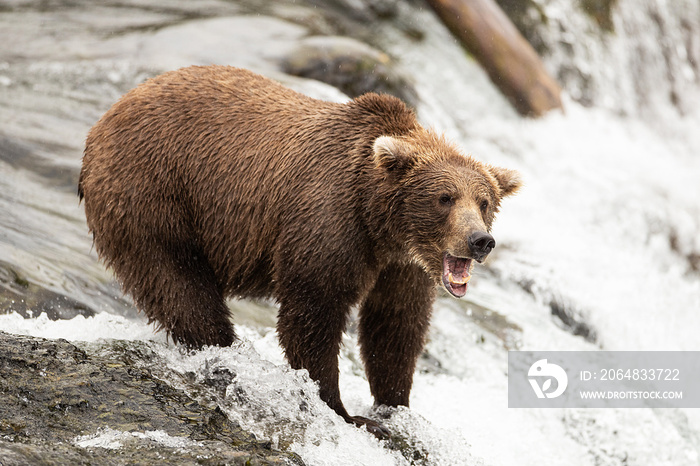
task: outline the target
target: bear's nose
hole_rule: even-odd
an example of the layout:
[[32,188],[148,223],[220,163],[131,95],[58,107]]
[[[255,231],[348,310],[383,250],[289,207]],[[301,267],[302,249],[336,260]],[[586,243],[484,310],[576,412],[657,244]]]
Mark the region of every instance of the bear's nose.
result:
[[489,234],[485,232],[477,231],[468,238],[468,244],[473,256],[473,258],[481,263],[496,245],[494,238]]

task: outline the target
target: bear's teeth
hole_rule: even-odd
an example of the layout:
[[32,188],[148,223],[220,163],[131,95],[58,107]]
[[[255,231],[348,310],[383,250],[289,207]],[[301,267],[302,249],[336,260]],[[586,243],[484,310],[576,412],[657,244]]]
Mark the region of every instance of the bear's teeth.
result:
[[470,274],[465,277],[463,276],[460,278],[455,278],[451,271],[448,276],[448,280],[450,283],[457,284],[466,284],[470,281],[471,277],[471,275]]

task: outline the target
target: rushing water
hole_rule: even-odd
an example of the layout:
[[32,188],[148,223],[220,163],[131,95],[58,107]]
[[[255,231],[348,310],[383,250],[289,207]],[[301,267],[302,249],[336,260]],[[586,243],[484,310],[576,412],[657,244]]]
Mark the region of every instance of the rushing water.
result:
[[[516,410],[507,408],[507,349],[558,350],[599,349],[636,350],[699,350],[700,306],[700,115],[697,110],[700,6],[695,2],[619,1],[613,11],[614,33],[605,33],[568,1],[542,0],[536,2],[550,19],[539,33],[549,47],[545,64],[567,84],[566,109],[537,120],[521,119],[428,9],[415,2],[399,2],[398,16],[357,34],[394,57],[416,87],[420,120],[448,134],[481,160],[518,169],[526,184],[520,195],[506,200],[493,231],[499,245],[486,267],[478,267],[466,302],[443,297],[437,303],[427,353],[416,374],[410,409],[400,409],[386,424],[422,450],[427,464],[612,464],[699,464],[700,418],[696,410]],[[175,386],[187,387],[188,372],[198,381],[220,368],[235,368],[236,377],[218,403],[227,414],[258,435],[298,452],[308,464],[404,464],[408,461],[370,436],[342,422],[319,400],[306,374],[286,367],[274,333],[274,307],[265,303],[232,302],[243,340],[235,347],[184,355],[148,327],[121,298],[110,276],[96,260],[73,187],[86,131],[120,94],[155,72],[188,64],[216,62],[247,66],[279,78],[274,62],[293,42],[319,27],[317,10],[283,2],[275,12],[276,18],[248,15],[247,3],[210,3],[210,18],[187,11],[187,7],[140,10],[126,4],[95,10],[42,11],[29,9],[0,14],[0,39],[11,46],[0,53],[0,260],[22,278],[95,311],[66,320],[49,320],[46,315],[24,318],[17,313],[0,316],[0,330],[81,341],[109,338],[149,340],[167,367],[162,376]],[[346,337],[341,356],[341,392],[349,412],[368,413],[372,403],[353,335]],[[338,98],[327,86],[283,78],[313,95]],[[422,41],[406,33],[407,29],[423,31]]]

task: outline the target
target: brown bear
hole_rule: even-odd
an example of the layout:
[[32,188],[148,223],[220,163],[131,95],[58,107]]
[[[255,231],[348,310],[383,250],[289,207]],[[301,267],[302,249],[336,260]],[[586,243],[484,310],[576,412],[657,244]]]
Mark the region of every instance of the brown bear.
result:
[[377,405],[408,405],[415,363],[423,347],[437,284],[458,298],[465,294],[474,260],[481,263],[496,244],[488,233],[502,198],[515,192],[521,184],[515,172],[481,163],[417,122],[415,114],[394,97],[369,93],[343,104],[315,100],[249,71],[225,66],[192,67],[166,73],[147,81],[123,96],[88,133],[78,188],[97,251],[141,309],[177,342],[196,349],[205,345],[230,345],[235,338],[225,297],[273,297],[280,305],[277,328],[281,345],[292,368],[305,368],[320,385],[320,397],[346,421],[362,425],[379,437],[387,433],[378,423],[346,413],[338,388],[338,353],[350,307],[359,306],[359,341],[371,391]]

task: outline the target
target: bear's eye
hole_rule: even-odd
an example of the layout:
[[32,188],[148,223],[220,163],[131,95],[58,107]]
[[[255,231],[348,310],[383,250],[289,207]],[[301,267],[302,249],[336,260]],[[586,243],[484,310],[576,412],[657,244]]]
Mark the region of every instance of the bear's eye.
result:
[[489,206],[489,202],[487,200],[483,200],[480,205],[480,208],[482,212],[486,212]]
[[451,206],[455,203],[453,197],[448,194],[444,194],[440,197],[439,201],[441,205],[446,206]]

